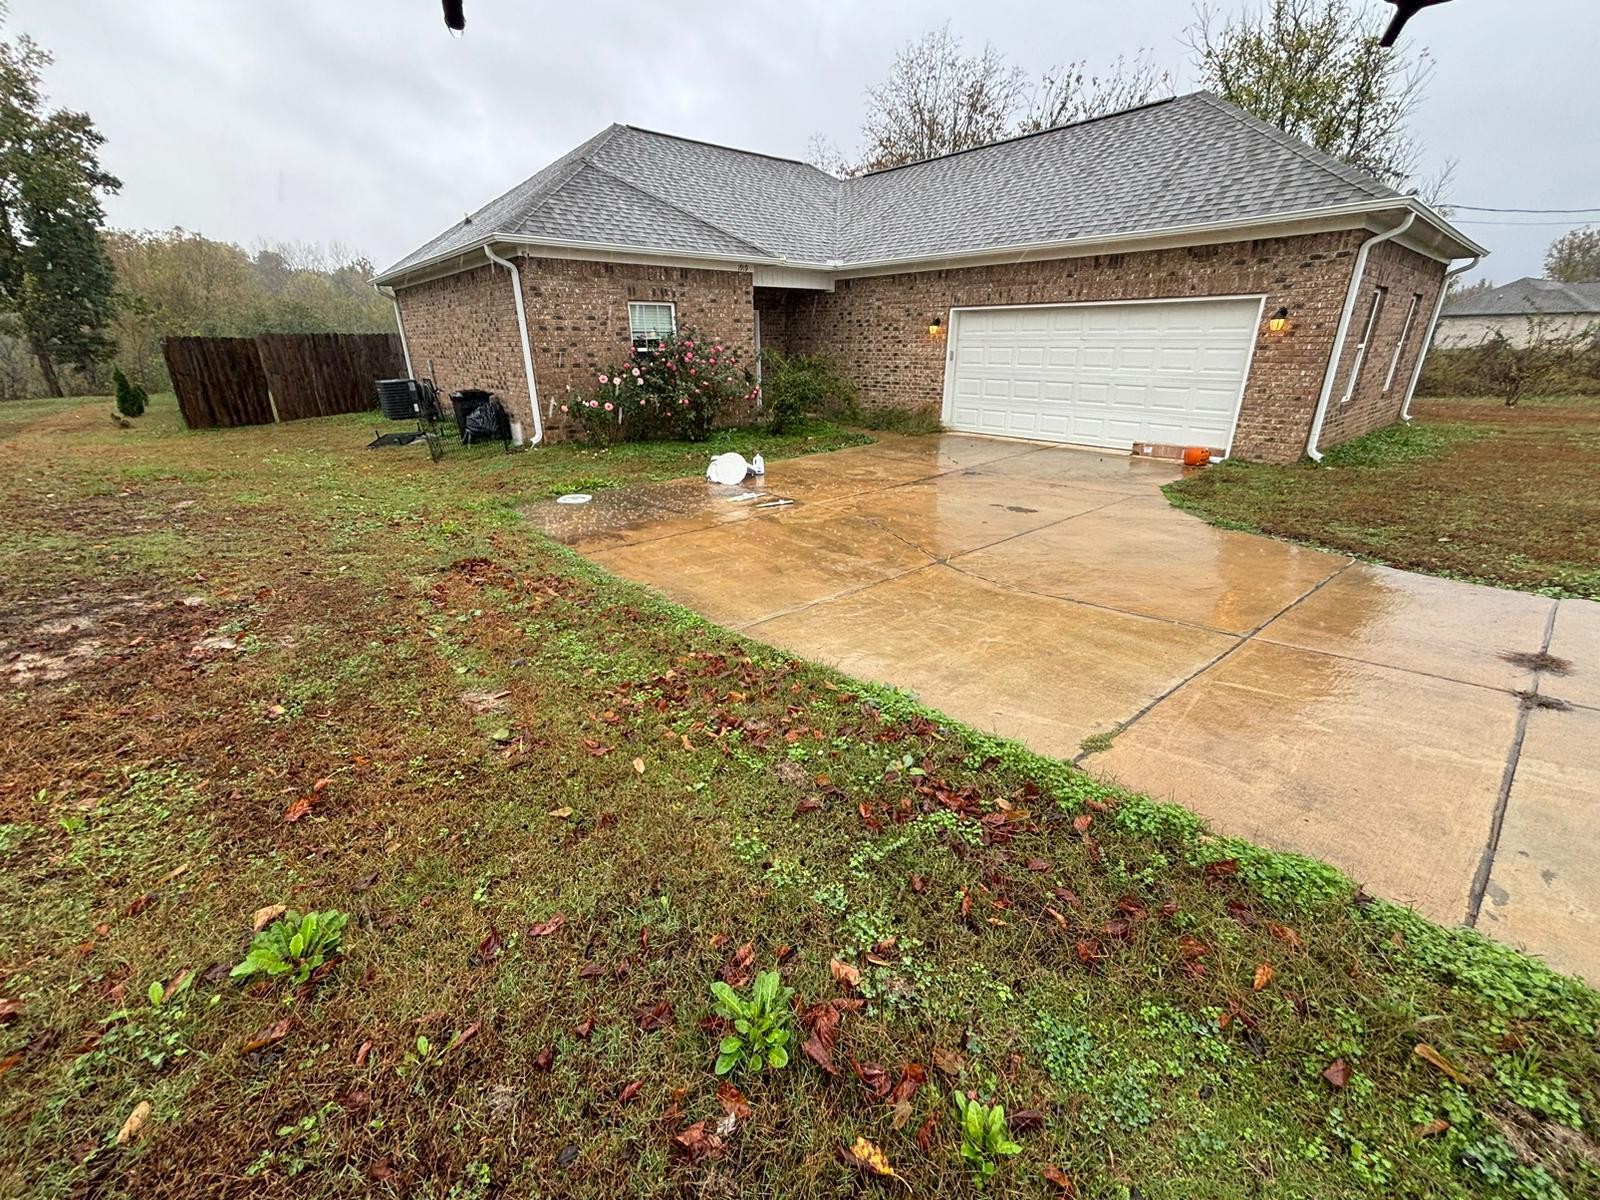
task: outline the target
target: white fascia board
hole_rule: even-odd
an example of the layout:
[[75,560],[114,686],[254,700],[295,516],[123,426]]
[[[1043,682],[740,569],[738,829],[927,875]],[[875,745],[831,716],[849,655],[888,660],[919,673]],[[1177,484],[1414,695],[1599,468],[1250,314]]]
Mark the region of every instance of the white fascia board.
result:
[[1461,234],[1431,208],[1414,197],[1390,197],[1262,217],[1168,227],[1131,234],[1079,238],[1050,243],[1034,243],[859,262],[796,262],[780,259],[747,258],[634,247],[617,244],[563,242],[520,235],[494,234],[466,247],[373,279],[372,283],[403,287],[480,265],[483,247],[490,245],[517,247],[543,256],[682,266],[751,272],[762,266],[824,274],[834,279],[935,270],[952,267],[1076,257],[1289,236],[1361,227],[1385,214],[1414,211],[1433,236],[1416,238],[1412,248],[1442,261],[1488,254],[1486,250]]
[[[1466,250],[1451,257],[1468,257],[1483,250],[1451,227],[1431,209],[1410,197],[1395,197],[1260,218],[1177,226],[1124,235],[1088,237],[1053,243],[1037,243],[841,265],[835,272],[838,279],[970,266],[1144,251],[1194,245],[1295,236],[1309,233],[1365,228],[1371,219],[1375,230],[1393,226],[1393,221],[1381,222],[1379,214],[1415,211],[1448,239]],[[1437,248],[1422,251],[1445,262]]]

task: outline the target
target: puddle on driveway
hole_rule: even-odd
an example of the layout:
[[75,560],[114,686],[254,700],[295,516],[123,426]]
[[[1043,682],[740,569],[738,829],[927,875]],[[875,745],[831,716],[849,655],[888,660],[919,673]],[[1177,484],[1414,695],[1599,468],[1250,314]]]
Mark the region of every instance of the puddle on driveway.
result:
[[695,478],[621,487],[599,491],[586,504],[558,504],[554,498],[526,508],[523,513],[542,533],[563,544],[588,550],[637,540],[632,536],[644,531],[651,538],[746,518],[755,513],[792,510],[796,503],[766,489],[759,480],[750,479],[739,485],[720,486]]

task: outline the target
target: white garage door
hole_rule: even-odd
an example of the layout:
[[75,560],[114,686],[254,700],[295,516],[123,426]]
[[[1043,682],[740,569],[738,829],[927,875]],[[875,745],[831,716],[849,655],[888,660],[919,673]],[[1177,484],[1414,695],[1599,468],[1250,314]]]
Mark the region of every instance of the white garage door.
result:
[[1081,304],[965,310],[954,313],[946,421],[957,430],[1128,450],[1137,442],[1228,449],[1261,313],[1257,298],[1116,304]]

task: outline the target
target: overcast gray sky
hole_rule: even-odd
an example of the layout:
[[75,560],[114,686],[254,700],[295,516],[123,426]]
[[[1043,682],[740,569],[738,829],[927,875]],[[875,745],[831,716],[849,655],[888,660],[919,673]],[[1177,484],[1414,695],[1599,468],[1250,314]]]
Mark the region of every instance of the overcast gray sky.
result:
[[[673,7],[517,0],[467,0],[467,36],[450,37],[435,0],[11,0],[10,32],[29,32],[57,57],[47,82],[55,103],[88,109],[108,139],[103,161],[125,184],[107,206],[113,225],[134,228],[183,227],[249,245],[258,239],[342,241],[384,266],[609,123],[618,121],[780,155],[802,157],[814,131],[855,146],[865,84],[882,79],[899,44],[948,18],[971,47],[988,40],[1032,74],[1069,58],[1103,62],[1148,45],[1186,88],[1193,77],[1178,36],[1192,14],[1190,0],[1047,4],[1005,0],[958,7],[925,0],[684,0]],[[1460,0],[1421,12],[1408,34],[1433,51],[1439,65],[1417,126],[1433,167],[1448,156],[1459,160],[1453,197],[1456,203],[1529,208],[1600,206],[1600,155],[1591,123],[1597,29],[1592,0]],[[1466,224],[1469,219],[1527,222],[1559,218],[1460,213],[1463,229],[1494,252],[1481,270],[1500,282],[1540,272],[1544,248],[1562,225]]]

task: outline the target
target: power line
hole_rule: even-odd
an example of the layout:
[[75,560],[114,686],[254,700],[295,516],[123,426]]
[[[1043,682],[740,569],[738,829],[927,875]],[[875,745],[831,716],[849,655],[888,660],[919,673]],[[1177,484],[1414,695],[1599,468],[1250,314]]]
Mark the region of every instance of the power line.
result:
[[1539,227],[1572,227],[1592,223],[1600,218],[1592,218],[1588,220],[1572,221],[1504,221],[1468,218],[1457,220],[1455,224],[1472,225]]
[[1600,207],[1584,208],[1521,208],[1474,206],[1459,204],[1448,204],[1447,206],[1456,209],[1479,212],[1525,214],[1580,214],[1591,213],[1600,214]]

